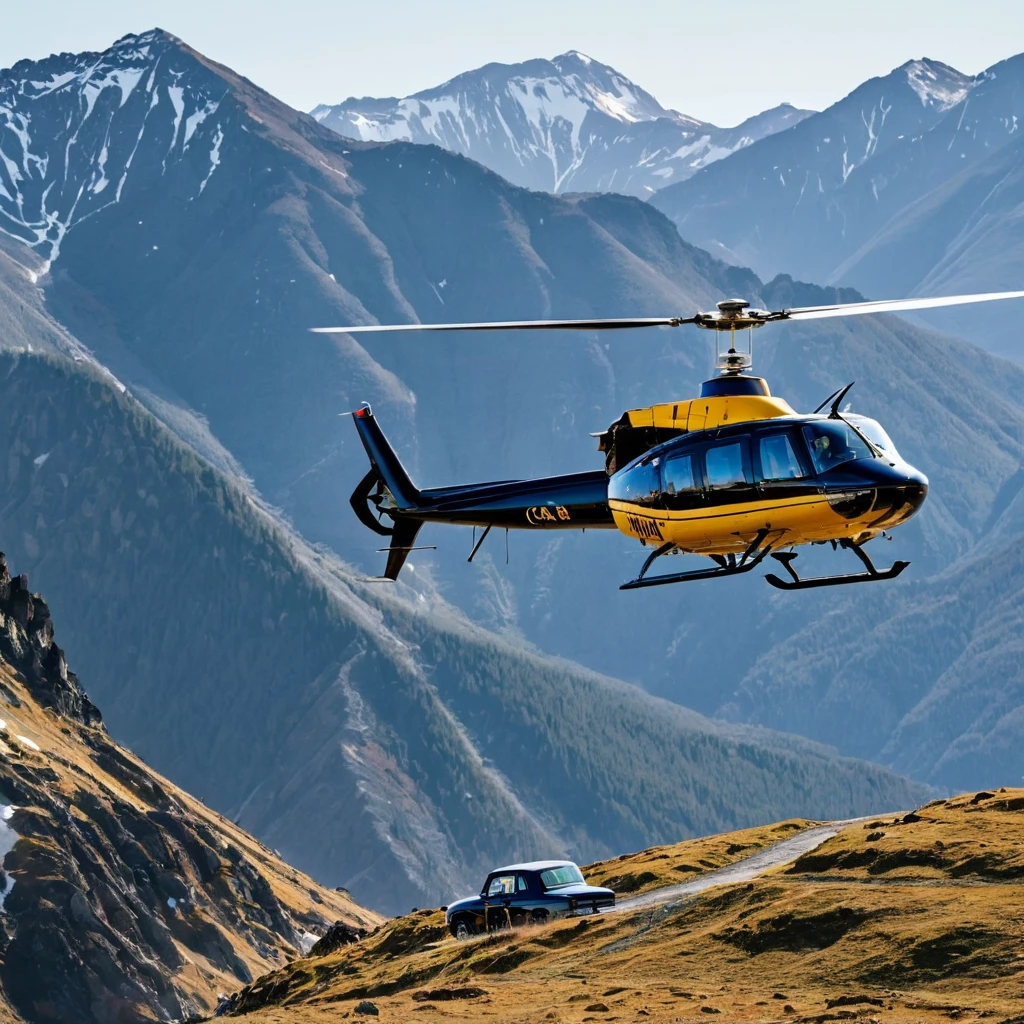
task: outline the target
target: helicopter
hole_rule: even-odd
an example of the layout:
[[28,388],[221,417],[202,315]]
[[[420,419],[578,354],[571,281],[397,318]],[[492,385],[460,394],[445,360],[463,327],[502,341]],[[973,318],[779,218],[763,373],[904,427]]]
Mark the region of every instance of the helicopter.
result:
[[[651,549],[637,576],[619,587],[628,590],[749,573],[771,557],[784,574],[766,573],[767,583],[786,591],[894,579],[910,564],[901,560],[884,569],[876,568],[863,545],[913,517],[928,496],[928,478],[903,459],[879,422],[839,409],[852,384],[835,391],[810,414],[799,414],[784,400],[772,395],[766,379],[753,375],[752,331],[771,323],[913,310],[1024,297],[1024,291],[938,297],[858,302],[767,311],[738,298],[717,302],[717,310],[686,317],[516,321],[471,323],[378,325],[311,328],[317,334],[410,331],[575,330],[596,331],[691,325],[716,332],[716,375],[702,383],[699,397],[629,410],[596,437],[606,460],[604,469],[533,479],[502,480],[428,489],[416,488],[366,403],[351,415],[371,465],[349,499],[357,518],[373,532],[390,538],[384,575],[373,579],[395,582],[420,533],[424,523],[441,522],[483,529],[468,558],[471,562],[492,529],[562,530],[616,529]],[[863,571],[805,578],[794,568],[795,546],[824,543],[853,552]],[[648,576],[654,562],[669,554],[706,555],[712,566]],[[746,349],[736,350],[737,333],[747,331]]]

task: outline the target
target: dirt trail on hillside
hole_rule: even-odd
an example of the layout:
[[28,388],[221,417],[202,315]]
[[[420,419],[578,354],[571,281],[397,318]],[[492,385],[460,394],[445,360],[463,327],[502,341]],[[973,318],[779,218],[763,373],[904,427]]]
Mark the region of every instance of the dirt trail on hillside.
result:
[[805,830],[790,838],[773,845],[731,865],[705,874],[689,882],[653,890],[637,896],[620,900],[605,913],[632,911],[665,904],[698,894],[715,886],[740,883],[752,880],[773,868],[791,863],[822,844],[848,826],[869,818],[859,818],[832,822]]

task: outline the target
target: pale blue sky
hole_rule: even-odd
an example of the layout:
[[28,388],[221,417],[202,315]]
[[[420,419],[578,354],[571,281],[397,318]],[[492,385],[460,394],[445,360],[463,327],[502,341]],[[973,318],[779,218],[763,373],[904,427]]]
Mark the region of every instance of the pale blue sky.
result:
[[4,4],[0,67],[65,50],[103,49],[122,34],[161,26],[300,109],[357,95],[404,95],[439,83],[460,72],[490,61],[512,62],[577,49],[622,71],[668,106],[725,126],[782,101],[815,108],[825,107],[869,77],[887,72],[907,59],[929,55],[971,74],[1024,49],[1024,3],[1019,0],[576,0],[522,0],[499,4],[482,0],[334,0],[248,0],[244,3],[213,0],[109,0],[87,5],[75,0],[25,0]]

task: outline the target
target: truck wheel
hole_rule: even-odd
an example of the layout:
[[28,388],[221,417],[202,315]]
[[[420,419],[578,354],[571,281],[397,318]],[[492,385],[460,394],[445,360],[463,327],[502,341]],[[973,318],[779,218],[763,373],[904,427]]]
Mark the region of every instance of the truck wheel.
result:
[[452,930],[454,937],[459,941],[466,941],[473,936],[473,932],[468,921],[464,918],[459,918],[453,923]]
[[544,909],[537,909],[532,912],[529,923],[533,925],[541,925],[546,923],[548,919],[548,911]]

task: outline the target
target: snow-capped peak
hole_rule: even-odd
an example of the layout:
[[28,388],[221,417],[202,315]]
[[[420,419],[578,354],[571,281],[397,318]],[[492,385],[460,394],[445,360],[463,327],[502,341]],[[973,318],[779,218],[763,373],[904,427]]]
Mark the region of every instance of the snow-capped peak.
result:
[[28,243],[50,263],[58,256],[62,240],[73,225],[107,205],[120,202],[129,179],[144,166],[159,175],[189,154],[190,161],[200,148],[208,152],[197,161],[196,174],[205,181],[221,161],[222,149],[215,136],[220,127],[212,123],[226,86],[190,56],[177,39],[159,28],[144,33],[124,36],[102,53],[58,54],[40,61],[23,60],[0,73],[0,231]]
[[923,106],[946,110],[956,105],[967,95],[974,81],[972,78],[943,63],[927,59],[920,59],[907,62],[900,68],[905,74],[908,83],[920,99]]
[[[783,118],[767,118],[753,124],[754,131],[725,130],[661,106],[655,98],[620,72],[579,51],[571,50],[549,59],[536,59],[513,65],[493,63],[459,75],[440,85],[402,99],[351,98],[336,106],[320,105],[311,112],[314,118],[343,135],[366,141],[407,141],[439,145],[485,164],[515,183],[548,191],[622,191],[646,197],[658,188],[689,176],[701,167],[775,130],[772,126]],[[793,123],[803,115],[795,110],[789,120]]]

